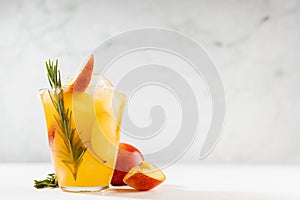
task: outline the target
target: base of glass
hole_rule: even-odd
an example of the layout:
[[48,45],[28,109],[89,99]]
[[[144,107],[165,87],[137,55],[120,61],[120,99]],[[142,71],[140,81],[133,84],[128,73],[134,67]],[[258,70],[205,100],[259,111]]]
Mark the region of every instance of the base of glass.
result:
[[60,186],[60,187],[63,191],[70,192],[95,192],[104,191],[108,189],[110,187],[106,186],[100,186],[84,187],[74,187],[64,186]]

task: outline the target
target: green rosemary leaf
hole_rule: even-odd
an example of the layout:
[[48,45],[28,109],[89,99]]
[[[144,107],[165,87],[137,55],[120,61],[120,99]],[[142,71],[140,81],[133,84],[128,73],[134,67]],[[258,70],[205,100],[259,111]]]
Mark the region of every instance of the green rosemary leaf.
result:
[[44,180],[39,180],[41,181],[35,180],[34,181],[34,187],[38,189],[43,188],[54,188],[58,187],[58,182],[56,177],[54,173],[50,174],[48,174],[47,178]]

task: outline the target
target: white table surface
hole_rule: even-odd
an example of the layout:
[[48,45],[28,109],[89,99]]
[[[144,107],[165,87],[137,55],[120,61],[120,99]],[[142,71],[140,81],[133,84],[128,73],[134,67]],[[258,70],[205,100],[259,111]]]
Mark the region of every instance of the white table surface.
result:
[[183,199],[220,200],[279,200],[300,199],[300,167],[292,166],[253,166],[223,165],[177,164],[173,165],[163,170],[167,176],[167,180],[158,187],[149,192],[137,192],[128,187],[112,187],[109,191],[101,193],[71,193],[63,192],[59,189],[35,189],[33,186],[33,179],[41,179],[45,177],[47,173],[53,172],[51,165],[43,163],[16,163],[8,164],[2,163],[0,166],[0,199],[38,199],[49,200],[70,199],[74,200],[89,199],[164,199]]

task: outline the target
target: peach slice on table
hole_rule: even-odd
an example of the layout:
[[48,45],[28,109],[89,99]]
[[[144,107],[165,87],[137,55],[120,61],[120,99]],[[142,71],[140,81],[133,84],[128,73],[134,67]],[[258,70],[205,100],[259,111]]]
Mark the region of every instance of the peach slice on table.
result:
[[81,72],[76,79],[70,86],[68,91],[71,92],[84,92],[88,86],[91,80],[92,76],[92,74],[94,66],[94,55],[91,55],[91,56],[85,65]]
[[132,187],[137,190],[141,191],[145,191],[150,190],[155,187],[162,183],[166,178],[166,177],[162,171],[157,167],[149,162],[145,161],[144,160],[141,164],[134,167],[127,173],[123,180],[126,184]]

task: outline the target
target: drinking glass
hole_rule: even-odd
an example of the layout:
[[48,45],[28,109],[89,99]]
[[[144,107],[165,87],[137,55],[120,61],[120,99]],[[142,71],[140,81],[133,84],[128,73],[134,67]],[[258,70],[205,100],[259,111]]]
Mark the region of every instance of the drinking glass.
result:
[[65,191],[75,192],[90,191],[97,191],[106,190],[109,186],[112,177],[117,156],[120,134],[120,125],[126,100],[126,95],[121,90],[114,88],[104,88],[100,86],[90,86],[83,92],[70,92],[68,87],[41,89],[39,92],[43,106],[46,120],[51,157],[57,179],[60,188]]

